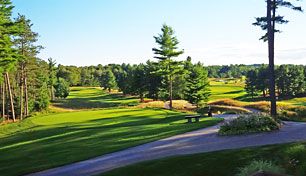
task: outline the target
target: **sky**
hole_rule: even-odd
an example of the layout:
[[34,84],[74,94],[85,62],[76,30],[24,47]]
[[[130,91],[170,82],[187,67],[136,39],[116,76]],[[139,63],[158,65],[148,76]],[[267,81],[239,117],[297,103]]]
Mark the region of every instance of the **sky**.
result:
[[[12,0],[14,5],[14,17],[19,13],[24,15],[32,21],[34,31],[39,33],[40,37],[38,43],[46,48],[40,52],[39,57],[45,60],[51,57],[61,64],[83,66],[114,63],[118,64],[125,63],[137,64],[146,62],[148,60],[155,60],[152,48],[157,46],[153,37],[159,34],[163,24],[169,25],[173,28],[180,43],[179,48],[184,49],[185,53],[176,59],[183,60],[190,55],[195,63],[199,61],[207,65],[244,64],[255,64],[268,63],[267,48],[267,43],[257,40],[265,33],[259,28],[251,25],[257,16],[265,16],[265,0],[220,0],[216,1],[204,0]],[[276,35],[276,53],[275,60],[276,64],[306,64],[306,13],[300,13],[280,8],[279,13],[285,15],[290,22],[289,24],[277,27],[283,32]],[[297,3],[306,9],[306,1]]]

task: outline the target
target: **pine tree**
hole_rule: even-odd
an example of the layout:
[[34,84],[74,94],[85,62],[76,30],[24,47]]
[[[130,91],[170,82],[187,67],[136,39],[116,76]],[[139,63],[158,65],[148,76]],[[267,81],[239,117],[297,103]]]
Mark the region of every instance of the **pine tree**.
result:
[[49,86],[51,100],[54,101],[55,97],[54,92],[54,86],[56,82],[56,61],[54,59],[50,58],[48,60],[48,69],[49,75],[48,88]]
[[163,34],[158,34],[160,35],[154,37],[154,38],[156,42],[159,46],[159,48],[154,48],[152,49],[155,55],[158,55],[154,57],[159,60],[159,64],[160,72],[164,77],[167,83],[168,83],[169,99],[170,103],[169,105],[170,109],[172,109],[173,87],[173,79],[174,75],[175,75],[182,71],[181,62],[174,61],[172,58],[174,57],[178,57],[179,55],[183,54],[183,50],[178,50],[177,44],[178,46],[179,42],[174,35],[174,31],[171,27],[164,24],[161,30]]
[[187,83],[185,93],[185,99],[191,103],[197,105],[198,108],[200,106],[207,102],[210,94],[209,86],[208,73],[207,71],[201,63],[197,63],[199,64],[193,65],[194,66],[189,65],[189,73],[187,74],[186,81]]
[[135,69],[132,78],[133,81],[132,86],[132,93],[133,93],[139,96],[141,102],[144,102],[144,98],[146,90],[146,79],[147,75],[145,75],[145,68],[143,64],[139,64]]
[[[275,83],[274,53],[275,33],[280,31],[276,28],[276,24],[285,24],[289,21],[284,19],[284,16],[278,15],[276,13],[278,8],[283,7],[290,8],[290,9],[298,11],[302,11],[302,8],[298,6],[293,5],[291,2],[283,0],[266,0],[267,4],[267,16],[263,17],[256,18],[256,22],[252,25],[259,26],[264,30],[268,32],[265,35],[260,38],[261,40],[268,41],[269,61],[269,90],[271,105],[271,116],[275,117],[277,114],[276,104]],[[300,0],[295,0],[298,1]]]
[[250,95],[253,99],[257,94],[257,81],[258,77],[257,77],[258,75],[256,71],[255,70],[252,70],[248,71],[246,78],[245,89],[249,96]]
[[30,59],[36,56],[37,52],[38,54],[41,48],[42,50],[42,46],[36,45],[35,44],[37,41],[38,35],[39,34],[32,31],[32,25],[30,20],[26,19],[27,18],[23,15],[18,14],[18,16],[16,20],[15,19],[17,33],[14,36],[14,46],[16,47],[18,55],[19,74],[20,80],[19,79],[20,91],[20,118],[22,119],[24,115],[27,116],[29,115],[29,109],[28,90],[27,79],[28,71],[27,67]]
[[[11,87],[11,85],[9,77],[9,72],[13,69],[15,68],[17,59],[16,58],[16,53],[14,49],[13,48],[12,35],[16,33],[16,30],[14,29],[15,25],[12,21],[11,19],[12,9],[14,8],[10,0],[0,0],[0,67],[2,67],[2,71],[4,83],[2,94],[3,96],[3,107],[4,109],[1,111],[5,112],[5,92],[9,95],[10,109],[12,116],[14,122],[15,120],[15,112],[13,98],[14,100],[13,95]],[[6,114],[9,114],[8,110]]]

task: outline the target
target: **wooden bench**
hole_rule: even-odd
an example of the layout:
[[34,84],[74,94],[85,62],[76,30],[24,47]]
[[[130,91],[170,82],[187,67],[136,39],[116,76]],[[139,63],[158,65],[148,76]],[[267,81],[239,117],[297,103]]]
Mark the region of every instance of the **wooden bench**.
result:
[[189,115],[184,118],[188,120],[188,123],[192,123],[192,119],[195,119],[195,122],[199,122],[199,120],[201,117],[201,115]]

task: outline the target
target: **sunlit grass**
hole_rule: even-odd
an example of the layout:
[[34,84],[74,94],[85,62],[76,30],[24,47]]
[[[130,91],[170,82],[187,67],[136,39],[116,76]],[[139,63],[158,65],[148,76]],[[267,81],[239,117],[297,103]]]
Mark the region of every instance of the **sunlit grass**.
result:
[[131,106],[139,104],[139,100],[137,97],[129,96],[125,96],[120,93],[116,92],[117,93],[108,93],[104,90],[98,87],[72,87],[70,93],[70,95],[65,99],[60,99],[56,101],[53,104],[54,107],[59,108],[54,110],[60,110],[61,108],[68,109],[85,109],[102,108],[106,108],[124,106]]
[[[119,107],[123,104],[130,102],[139,101],[134,98],[124,97],[121,95],[109,95],[98,88],[72,88],[73,92],[68,99],[73,101],[78,100],[79,106],[86,105],[91,105],[90,100],[104,102],[98,105],[104,105],[110,102],[120,102],[117,104],[111,104],[110,108],[98,109],[87,109],[74,111],[61,109],[61,113],[54,113],[32,117],[18,123],[14,123],[0,126],[0,171],[1,175],[21,175],[55,167],[74,162],[91,158],[123,149],[190,131],[217,124],[223,119],[209,118],[205,118],[201,119],[200,123],[186,124],[185,113],[171,111],[167,110],[132,107]],[[71,104],[66,105],[63,101],[63,107],[70,107]]]

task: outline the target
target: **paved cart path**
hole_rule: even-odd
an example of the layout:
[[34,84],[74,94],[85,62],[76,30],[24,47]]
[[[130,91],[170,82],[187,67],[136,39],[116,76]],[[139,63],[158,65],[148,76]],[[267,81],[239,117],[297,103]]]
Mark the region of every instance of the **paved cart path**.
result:
[[[83,176],[100,174],[111,170],[117,168],[144,161],[152,160],[172,156],[199,153],[223,150],[228,149],[235,149],[254,146],[260,146],[264,145],[286,143],[306,140],[306,123],[288,122],[284,122],[284,126],[278,131],[273,132],[239,136],[222,137],[217,135],[217,132],[220,126],[218,125],[178,135],[164,139],[131,148],[117,152],[108,154],[95,158],[48,170],[36,173],[30,174],[32,176],[56,176],[60,175],[71,176]],[[236,117],[235,115],[220,115],[219,117],[225,118],[226,121]]]

